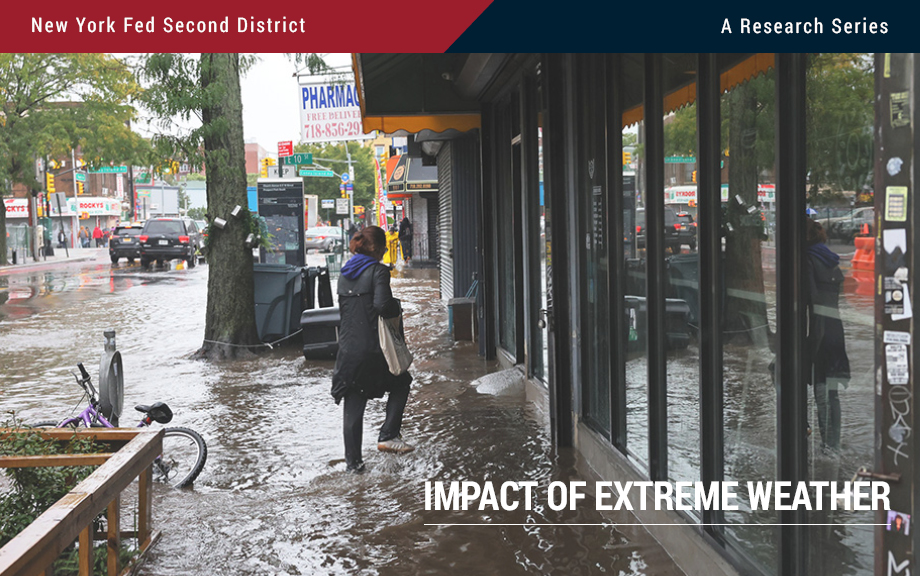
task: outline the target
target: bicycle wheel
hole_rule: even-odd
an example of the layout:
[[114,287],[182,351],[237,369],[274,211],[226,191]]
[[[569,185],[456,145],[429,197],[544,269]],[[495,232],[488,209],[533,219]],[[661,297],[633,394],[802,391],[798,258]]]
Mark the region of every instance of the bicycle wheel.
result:
[[154,479],[168,484],[178,489],[192,484],[204,468],[207,457],[207,449],[204,439],[196,432],[186,428],[174,427],[165,429],[162,455],[154,462]]
[[[56,428],[60,425],[60,421],[42,421],[40,422],[27,424],[26,426],[30,428]],[[75,428],[82,427],[82,425],[77,423],[73,423],[67,427],[71,428]]]

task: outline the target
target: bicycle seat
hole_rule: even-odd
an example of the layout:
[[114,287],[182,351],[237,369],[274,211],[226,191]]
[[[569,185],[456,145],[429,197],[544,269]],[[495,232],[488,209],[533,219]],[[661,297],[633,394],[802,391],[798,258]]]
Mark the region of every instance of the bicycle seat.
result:
[[162,424],[165,424],[171,421],[173,415],[169,407],[165,403],[157,402],[152,405],[139,405],[135,407],[136,410],[146,414],[155,421]]

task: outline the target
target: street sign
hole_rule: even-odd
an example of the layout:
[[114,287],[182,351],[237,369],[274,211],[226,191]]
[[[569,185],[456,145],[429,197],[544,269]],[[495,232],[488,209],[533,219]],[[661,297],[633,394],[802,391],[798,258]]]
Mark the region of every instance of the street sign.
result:
[[97,169],[88,171],[91,173],[102,174],[113,173],[117,174],[120,173],[127,173],[127,166],[112,166],[110,167],[101,167]]
[[78,182],[85,182],[86,178],[86,174],[82,172],[75,172],[75,180]]
[[283,157],[283,164],[290,165],[308,164],[313,164],[313,157],[312,153],[297,153]]
[[335,200],[336,210],[336,214],[341,215],[348,215],[349,211],[349,199],[345,198],[339,198]]
[[324,209],[331,209],[335,207],[335,199],[322,199],[321,202],[321,207]]
[[[287,165],[280,166],[277,165],[273,166],[267,166],[267,172],[268,178],[295,178],[295,167]],[[281,173],[279,177],[279,168],[283,171]]]
[[347,183],[349,180],[349,175],[348,173],[345,173],[341,174],[341,179],[343,183]]
[[346,183],[345,186],[346,191],[353,191],[353,185],[350,181],[349,183]]
[[335,177],[335,173],[330,170],[320,170],[302,169],[298,172],[300,176],[309,177]]
[[285,157],[293,155],[293,141],[283,141],[278,143],[278,157]]

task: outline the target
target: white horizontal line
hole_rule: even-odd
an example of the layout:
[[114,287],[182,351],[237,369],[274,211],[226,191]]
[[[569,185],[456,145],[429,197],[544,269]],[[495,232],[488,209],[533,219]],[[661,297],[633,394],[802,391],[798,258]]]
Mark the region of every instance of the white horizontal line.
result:
[[778,526],[875,526],[888,526],[888,524],[862,523],[847,524],[839,523],[799,523],[795,524],[785,523],[721,523],[699,524],[662,523],[543,523],[426,523],[425,526],[447,527],[460,526],[519,526],[523,527],[532,526],[538,527],[559,526],[575,527],[580,526],[597,526],[601,527],[614,526],[680,526],[693,528],[707,526],[721,526],[732,527],[751,526],[755,527]]

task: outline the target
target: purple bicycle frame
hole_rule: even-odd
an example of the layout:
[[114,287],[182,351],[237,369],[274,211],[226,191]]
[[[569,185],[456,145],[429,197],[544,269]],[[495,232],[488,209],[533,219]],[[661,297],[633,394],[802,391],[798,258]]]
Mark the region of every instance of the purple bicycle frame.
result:
[[81,412],[78,416],[66,419],[57,426],[62,428],[81,423],[88,428],[92,427],[92,423],[95,421],[107,428],[114,428],[114,426],[101,414],[96,411],[92,405],[90,405]]

